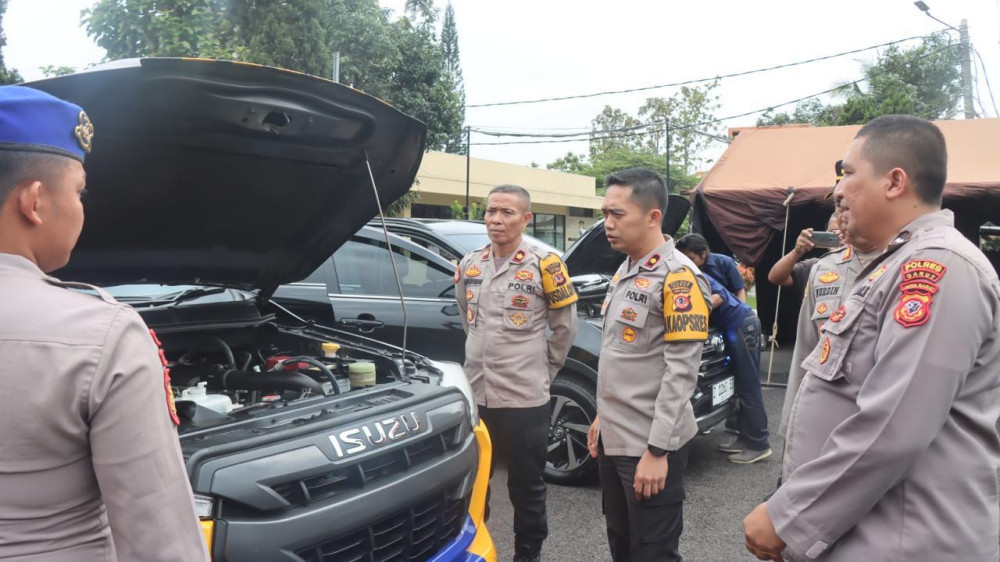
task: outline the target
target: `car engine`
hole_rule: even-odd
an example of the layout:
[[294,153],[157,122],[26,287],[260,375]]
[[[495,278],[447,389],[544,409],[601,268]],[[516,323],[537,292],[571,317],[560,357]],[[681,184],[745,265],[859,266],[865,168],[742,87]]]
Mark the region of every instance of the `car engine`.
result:
[[170,383],[182,427],[191,424],[198,426],[211,425],[259,408],[276,406],[303,399],[341,394],[363,389],[394,379],[391,361],[382,357],[367,359],[353,356],[355,350],[330,342],[313,342],[284,349],[274,344],[257,346],[228,342],[220,336],[210,336],[196,340],[192,346],[176,351],[165,351],[166,367],[169,371]]

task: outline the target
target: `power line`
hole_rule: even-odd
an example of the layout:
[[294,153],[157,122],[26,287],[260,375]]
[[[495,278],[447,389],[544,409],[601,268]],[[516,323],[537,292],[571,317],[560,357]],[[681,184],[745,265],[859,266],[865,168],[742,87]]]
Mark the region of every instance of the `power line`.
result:
[[924,39],[932,36],[932,34],[910,37],[864,48],[847,51],[806,60],[750,70],[679,82],[619,90],[610,90],[592,93],[526,100],[488,103],[480,104],[469,104],[466,108],[492,107],[541,103],[545,102],[589,98],[626,93],[630,93],[671,87],[675,87],[743,76],[787,68],[840,57],[889,46],[916,39]]
[[1000,111],[998,111],[997,106],[988,77],[988,72],[986,68],[983,60],[979,51],[973,48],[972,50],[976,55],[979,60],[987,86],[990,97],[994,110],[995,114],[1000,118]]
[[[694,127],[701,127],[761,113],[785,106],[798,103],[813,98],[838,91],[847,86],[857,85],[921,60],[941,53],[949,49],[961,46],[957,43],[953,43],[897,65],[885,68],[880,72],[875,72],[851,82],[813,94],[759,109],[702,122],[684,126],[670,126],[673,128],[689,130],[693,132],[718,139],[723,138],[694,129]],[[640,125],[575,134],[573,139],[568,134],[550,135],[519,133],[506,134],[477,131],[482,134],[490,134],[494,136],[505,136],[556,139],[556,140],[510,141],[491,143],[470,143],[479,146],[525,144],[537,144],[571,142],[608,139],[651,134],[647,132],[637,133],[615,137],[613,133],[626,132],[632,132],[637,130],[656,126],[661,127],[665,125],[664,120]],[[601,135],[612,134],[611,136],[589,137],[580,135]]]

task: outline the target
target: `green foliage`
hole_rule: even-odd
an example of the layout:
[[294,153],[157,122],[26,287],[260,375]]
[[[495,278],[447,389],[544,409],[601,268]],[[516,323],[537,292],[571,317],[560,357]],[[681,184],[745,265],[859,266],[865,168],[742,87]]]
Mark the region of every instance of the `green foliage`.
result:
[[46,78],[73,74],[77,71],[74,67],[64,66],[55,67],[54,65],[49,65],[38,68]]
[[881,115],[897,113],[914,115],[931,120],[953,118],[961,101],[960,51],[956,42],[951,42],[947,34],[939,33],[924,40],[913,48],[902,48],[897,45],[890,46],[875,62],[863,64],[862,69],[865,76],[864,89],[853,83],[842,86],[839,90],[844,103],[827,105],[813,98],[797,105],[791,114],[767,112],[758,119],[757,126],[796,123],[809,123],[816,126],[850,125],[863,124]]
[[457,200],[454,200],[450,207],[450,214],[453,219],[464,220],[482,220],[484,212],[484,202],[470,201],[469,215],[466,215],[464,205]]
[[420,199],[420,192],[410,190],[405,193],[399,198],[384,208],[384,213],[386,216],[395,217],[401,216],[411,205]]
[[[631,167],[645,167],[665,175],[666,167],[665,156],[661,153],[627,147],[616,147],[587,158],[583,155],[571,153],[547,165],[548,169],[594,177],[598,195],[603,195],[605,191],[604,185],[606,177],[611,174]],[[697,185],[697,178],[686,173],[681,165],[672,163],[670,169],[669,192],[676,193],[687,191]]]
[[449,139],[460,137],[464,112],[460,94],[446,64],[446,56],[433,31],[435,13],[431,1],[420,2],[418,26],[407,18],[390,22],[389,12],[380,8],[375,0],[120,0],[99,0],[81,14],[88,33],[107,53],[107,60],[144,56],[193,56],[237,60],[276,66],[327,78],[332,76],[334,52],[340,52],[340,81],[384,100],[428,125],[430,150],[444,148]]
[[[716,81],[699,88],[683,88],[671,98],[650,98],[639,108],[638,115],[634,116],[623,110],[607,106],[592,120],[592,135],[587,155],[570,153],[547,165],[549,169],[595,177],[599,196],[605,192],[603,186],[607,175],[631,167],[646,167],[666,175],[666,129],[662,123],[670,122],[670,169],[668,187],[671,194],[691,190],[699,181],[690,173],[703,161],[701,153],[713,139],[696,131],[714,134],[718,125],[702,123],[715,120],[714,112],[719,108]],[[610,130],[620,131],[613,133],[601,133]]]
[[6,38],[3,32],[2,20],[7,8],[8,0],[0,0],[0,85],[19,84],[24,80],[16,69],[8,69],[4,62],[2,50],[6,45]]
[[143,56],[198,56],[218,58],[234,58],[232,33],[226,17],[227,0],[100,0],[90,8],[82,11],[81,16],[88,33],[98,45],[107,51],[109,60]]
[[[463,77],[461,67],[457,27],[454,10],[450,1],[445,10],[440,42],[446,69],[452,81],[454,88],[458,95],[462,118],[464,123],[466,102]],[[466,149],[465,142],[465,137],[460,129],[456,134],[449,138],[445,147],[445,152],[460,154],[464,154]]]
[[[719,82],[715,81],[700,87],[683,87],[674,95],[668,98],[648,98],[638,111],[638,117],[618,108],[607,106],[592,121],[592,136],[589,148],[589,155],[592,160],[603,154],[623,149],[633,152],[656,154],[665,153],[667,128],[664,124],[669,122],[670,146],[670,161],[681,165],[685,174],[693,171],[703,160],[700,155],[713,139],[701,133],[717,134],[718,124],[704,124],[715,119],[715,111],[720,107],[716,90]],[[601,133],[608,130],[620,131],[613,133]]]

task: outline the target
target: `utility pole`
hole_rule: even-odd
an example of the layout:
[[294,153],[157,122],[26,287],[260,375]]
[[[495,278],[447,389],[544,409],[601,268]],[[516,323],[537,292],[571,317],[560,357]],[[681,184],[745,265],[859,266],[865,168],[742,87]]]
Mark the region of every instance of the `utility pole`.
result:
[[664,126],[665,124],[665,133],[666,137],[665,142],[665,152],[666,168],[665,181],[668,194],[670,193],[670,132],[669,119],[665,119]]
[[466,129],[466,188],[465,201],[465,219],[470,221],[470,180],[471,158],[471,127],[467,126]]
[[913,3],[919,9],[932,19],[959,33],[960,37],[960,52],[962,72],[963,97],[964,113],[966,119],[973,119],[976,117],[973,99],[971,73],[971,48],[967,20],[962,18],[959,29],[945,22],[930,14],[930,7],[924,2],[919,0]]
[[333,62],[332,81],[339,83],[340,65],[340,52],[338,51],[334,53]]
[[959,31],[960,35],[961,63],[962,68],[965,117],[967,119],[974,119],[976,116],[973,101],[971,74],[971,55],[970,40],[967,20],[962,18]]

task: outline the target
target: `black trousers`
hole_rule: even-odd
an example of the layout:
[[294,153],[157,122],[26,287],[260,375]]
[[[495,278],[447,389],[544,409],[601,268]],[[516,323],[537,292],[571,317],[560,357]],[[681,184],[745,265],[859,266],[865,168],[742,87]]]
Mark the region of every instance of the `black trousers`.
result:
[[[494,450],[491,477],[498,457],[506,460],[508,471],[508,484],[509,497],[514,509],[514,529],[516,546],[539,548],[548,534],[546,507],[546,486],[543,479],[547,453],[548,433],[551,407],[547,405],[531,408],[495,408],[479,407],[479,413],[489,432]],[[490,493],[488,488],[487,506]]]
[[683,530],[683,501],[685,497],[683,480],[692,444],[688,442],[668,458],[669,469],[665,489],[648,500],[636,500],[634,490],[634,475],[639,461],[639,457],[608,456],[604,454],[603,447],[599,446],[599,469],[610,550],[613,562],[682,562],[683,558],[679,552],[679,540]]

